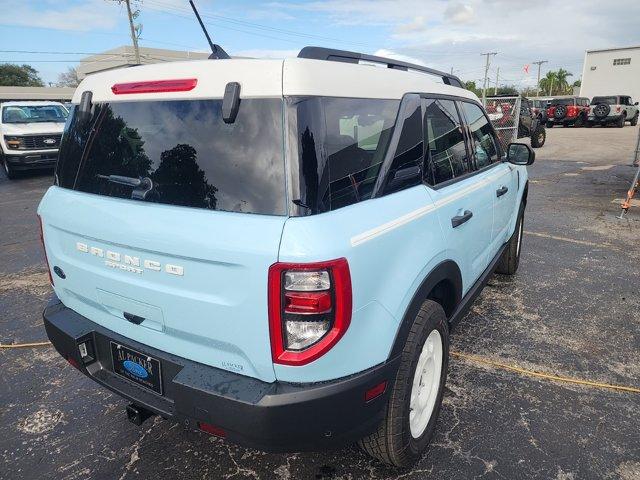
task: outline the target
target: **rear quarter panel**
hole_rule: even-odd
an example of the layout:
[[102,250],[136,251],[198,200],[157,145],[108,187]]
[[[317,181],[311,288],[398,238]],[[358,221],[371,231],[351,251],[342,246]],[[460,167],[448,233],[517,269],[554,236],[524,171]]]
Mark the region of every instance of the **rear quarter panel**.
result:
[[456,252],[447,252],[438,218],[427,188],[421,185],[394,194],[345,207],[335,211],[307,217],[288,218],[284,228],[279,257],[281,262],[311,262],[346,257],[349,263],[353,293],[353,313],[350,326],[340,341],[327,353],[315,361],[303,366],[274,365],[277,379],[294,382],[314,382],[335,379],[356,373],[386,361],[390,353],[401,319],[415,292],[428,273],[441,261],[456,256]]

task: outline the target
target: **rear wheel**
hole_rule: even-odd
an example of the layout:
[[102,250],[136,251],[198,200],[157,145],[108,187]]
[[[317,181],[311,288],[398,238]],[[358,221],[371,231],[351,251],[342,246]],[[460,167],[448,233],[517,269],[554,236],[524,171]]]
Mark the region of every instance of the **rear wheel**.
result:
[[585,122],[585,120],[584,116],[580,115],[579,115],[575,121],[573,126],[579,128],[584,126]]
[[624,128],[626,119],[625,115],[621,115],[619,119],[615,122],[616,127],[620,128]]
[[533,133],[531,140],[531,146],[534,148],[539,148],[543,146],[546,140],[546,132],[545,128],[540,124]]
[[593,126],[593,122],[587,120],[585,123],[585,127],[588,128],[594,127]]
[[518,268],[523,236],[524,226],[524,206],[521,205],[514,233],[508,242],[507,246],[500,259],[496,268],[496,272],[500,274],[511,275],[515,274]]
[[448,322],[444,311],[438,303],[427,299],[421,306],[414,320],[402,353],[400,366],[389,398],[386,415],[376,432],[360,440],[359,444],[365,452],[385,463],[399,467],[407,467],[419,460],[433,437],[442,399],[448,364],[449,344]]

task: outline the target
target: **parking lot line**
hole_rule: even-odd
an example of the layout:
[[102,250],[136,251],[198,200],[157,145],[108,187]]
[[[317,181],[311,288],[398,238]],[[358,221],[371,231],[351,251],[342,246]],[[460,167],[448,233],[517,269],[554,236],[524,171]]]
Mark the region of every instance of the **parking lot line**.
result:
[[575,239],[538,232],[528,231],[523,232],[528,235],[539,236],[537,237],[547,238],[555,240],[568,242],[588,246],[612,250],[622,250],[607,242],[600,243]]

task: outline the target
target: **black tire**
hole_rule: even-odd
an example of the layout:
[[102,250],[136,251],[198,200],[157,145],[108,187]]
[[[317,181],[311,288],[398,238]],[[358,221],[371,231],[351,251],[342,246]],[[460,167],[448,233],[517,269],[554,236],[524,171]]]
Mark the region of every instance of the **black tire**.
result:
[[524,228],[524,206],[521,205],[519,212],[515,230],[508,242],[507,246],[498,263],[495,271],[500,274],[509,275],[513,275],[517,272],[521,251]]
[[17,173],[7,161],[5,156],[3,154],[2,157],[2,162],[4,169],[5,174],[8,179],[14,179],[17,177]]
[[636,112],[636,114],[630,121],[630,125],[632,126],[636,126],[638,125],[639,115],[640,117],[640,112]]
[[[449,350],[449,333],[448,322],[443,308],[436,302],[426,299],[421,306],[414,320],[408,337],[401,355],[401,362],[391,391],[386,414],[377,431],[359,441],[360,447],[371,456],[387,464],[399,467],[409,467],[419,460],[433,437],[442,399],[447,374]],[[439,332],[442,343],[442,359],[440,380],[433,409],[426,427],[420,437],[414,438],[411,432],[410,421],[410,400],[416,367],[424,345],[428,337],[435,329]]]
[[547,122],[546,124],[546,128],[553,128],[554,124],[553,122]]
[[568,123],[564,122],[561,124],[563,128],[564,128],[568,127]]
[[574,123],[574,127],[579,128],[583,127],[585,123],[585,119],[583,115],[579,115],[575,121]]
[[534,148],[538,148],[542,147],[545,143],[546,139],[546,129],[540,124],[533,133],[531,139],[531,146]]
[[626,118],[624,114],[622,115],[621,115],[619,119],[616,121],[615,126],[619,128],[623,128],[625,126]]
[[592,128],[593,126],[593,122],[587,120],[585,123],[585,128]]

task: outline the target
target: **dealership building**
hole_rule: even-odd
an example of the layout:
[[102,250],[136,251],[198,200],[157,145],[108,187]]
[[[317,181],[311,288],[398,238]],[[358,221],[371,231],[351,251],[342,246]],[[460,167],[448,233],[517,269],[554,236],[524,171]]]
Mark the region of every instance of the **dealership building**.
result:
[[640,45],[638,46],[586,51],[583,68],[580,95],[590,98],[595,96],[618,95],[630,95],[634,101],[640,101]]

